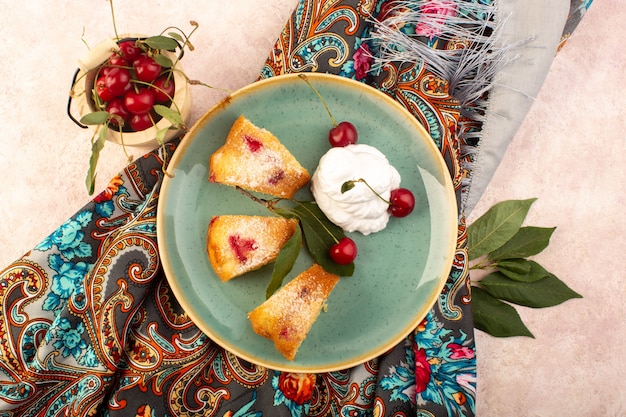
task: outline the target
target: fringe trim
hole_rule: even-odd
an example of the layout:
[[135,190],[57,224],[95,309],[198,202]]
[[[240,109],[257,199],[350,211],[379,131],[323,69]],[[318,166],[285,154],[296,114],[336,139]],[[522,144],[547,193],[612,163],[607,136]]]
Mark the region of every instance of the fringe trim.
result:
[[[483,123],[488,105],[488,92],[498,84],[494,82],[495,75],[504,67],[519,57],[513,52],[530,39],[503,46],[498,46],[498,36],[509,16],[498,16],[496,2],[485,4],[474,2],[479,0],[399,0],[392,2],[390,10],[383,21],[372,21],[374,28],[370,37],[375,51],[373,70],[380,71],[383,66],[391,62],[424,62],[431,72],[449,82],[450,94],[460,102],[462,116],[470,121]],[[462,166],[470,175],[462,181],[465,188],[470,186],[474,157],[479,152],[481,132],[467,128],[461,120],[459,134],[462,143],[472,140],[478,145],[466,145],[461,147]],[[437,39],[447,44],[459,45],[458,49],[436,49]],[[408,25],[419,28],[414,35],[405,33],[400,29]]]
[[[503,67],[518,57],[509,55],[511,51],[520,45],[514,44],[501,47],[496,46],[499,31],[507,19],[496,19],[497,6],[468,1],[434,0],[417,2],[409,0],[393,1],[390,12],[383,22],[375,21],[371,39],[379,50],[374,58],[374,69],[378,69],[390,62],[425,62],[433,73],[449,82],[451,95],[460,101],[462,107],[474,106],[481,103],[481,98],[491,88],[494,75]],[[424,42],[422,38],[428,38],[432,41],[441,40],[459,45],[459,49],[438,49]],[[407,34],[398,29],[408,25],[421,28],[414,36]],[[431,33],[430,38],[422,33]],[[438,9],[434,13],[429,8]],[[460,11],[463,15],[457,16]]]

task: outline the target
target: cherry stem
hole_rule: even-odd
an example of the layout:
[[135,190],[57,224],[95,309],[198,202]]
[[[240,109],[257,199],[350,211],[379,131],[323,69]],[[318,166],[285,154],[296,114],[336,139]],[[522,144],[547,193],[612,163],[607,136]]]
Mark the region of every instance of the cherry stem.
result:
[[259,198],[255,196],[251,193],[244,189],[239,186],[234,187],[241,193],[256,202],[262,205],[271,211],[273,211],[274,207],[274,205],[281,199],[268,200]]
[[165,148],[165,143],[161,143],[160,147],[162,151],[163,157],[162,155],[163,160],[162,165],[162,171],[166,176],[170,178],[174,178],[175,176],[176,175],[172,174],[167,171],[168,165],[168,156],[167,151]]
[[[269,210],[275,213],[275,205],[281,201],[286,199],[280,198],[269,200],[259,198],[239,186],[235,186],[236,190],[237,190],[244,195],[267,208]],[[316,219],[320,226],[325,230],[328,235],[332,237],[335,243],[339,243],[339,240],[337,238],[315,214],[308,210],[306,206],[297,200],[288,200],[293,203],[298,204],[302,209],[307,211],[312,217]],[[298,216],[293,212],[289,210],[281,209],[288,212],[298,218]]]
[[199,85],[212,89],[220,90],[229,93],[233,91],[232,89],[223,88],[219,87],[216,87],[200,81],[198,80],[193,80],[185,76],[185,77],[187,81],[190,85]]
[[487,261],[480,262],[474,265],[469,268],[471,270],[479,270],[477,269],[484,270],[496,268],[496,264],[495,262],[491,262],[487,260]]
[[116,39],[119,39],[119,37],[116,22],[114,8],[113,4],[113,0],[109,0],[110,7],[112,20],[113,27]]
[[338,126],[337,125],[337,124],[329,108],[329,107],[324,99],[317,89],[312,85],[305,74],[298,74],[299,78],[303,79],[316,94],[319,98],[324,106],[332,122],[334,127]]
[[391,202],[382,197],[378,192],[371,187],[365,179],[361,178],[360,178],[356,180],[349,180],[343,183],[342,186],[341,190],[342,194],[348,191],[353,188],[355,183],[358,182],[364,183],[376,196],[389,205],[391,205]]
[[122,123],[118,123],[118,130],[120,137],[121,146],[125,155],[127,158],[128,162],[132,162],[132,155],[129,154],[126,147],[124,139],[123,130],[122,131],[123,121]]
[[88,48],[86,49],[91,49],[85,38],[86,29],[87,28],[83,27],[83,31],[81,35],[81,42]]
[[190,24],[194,27],[188,35],[181,29],[177,27],[173,26],[167,27],[161,33],[162,36],[168,29],[174,29],[181,33],[184,39],[184,43],[180,46],[181,54],[178,54],[176,59],[171,67],[175,67],[180,60],[181,56],[182,56],[182,52],[186,46],[191,52],[196,48],[191,44],[190,39],[191,35],[198,29],[199,25],[196,21],[190,21]]

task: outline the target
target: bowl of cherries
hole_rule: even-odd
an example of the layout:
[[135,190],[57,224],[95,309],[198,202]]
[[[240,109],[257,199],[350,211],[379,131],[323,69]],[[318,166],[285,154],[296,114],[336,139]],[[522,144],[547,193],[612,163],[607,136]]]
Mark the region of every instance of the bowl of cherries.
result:
[[183,52],[182,39],[162,35],[149,37],[125,35],[116,40],[109,38],[92,49],[78,61],[79,68],[75,76],[70,100],[76,101],[76,107],[80,116],[79,121],[71,115],[72,105],[68,106],[68,113],[73,120],[82,127],[90,126],[107,140],[115,142],[124,146],[155,145],[164,143],[176,136],[189,120],[191,103],[188,78],[183,73],[180,62]]

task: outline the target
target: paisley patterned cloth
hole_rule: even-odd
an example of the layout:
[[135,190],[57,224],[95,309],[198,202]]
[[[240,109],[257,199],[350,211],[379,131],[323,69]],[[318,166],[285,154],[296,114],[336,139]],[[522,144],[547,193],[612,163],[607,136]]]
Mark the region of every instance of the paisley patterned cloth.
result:
[[[108,187],[33,249],[0,273],[0,415],[39,416],[69,415],[206,416],[473,416],[476,386],[475,351],[467,269],[465,222],[461,207],[456,257],[439,300],[413,334],[382,356],[352,369],[322,374],[296,374],[270,370],[243,361],[214,343],[195,326],[175,300],[160,266],[156,234],[156,213],[164,161],[168,160],[181,139],[177,139],[133,162],[111,181]],[[428,130],[445,158],[457,193],[462,193],[461,114],[459,103],[449,94],[447,81],[429,72],[427,62],[390,63],[373,74],[370,70],[378,47],[371,36],[373,18],[383,21],[392,10],[388,1],[301,0],[272,50],[259,77],[264,78],[292,72],[323,71],[359,80],[375,87],[402,103]],[[442,0],[415,2],[419,6],[441,6]],[[432,42],[436,33],[424,37]],[[462,12],[464,1],[456,2]],[[421,30],[414,26],[403,30]]]

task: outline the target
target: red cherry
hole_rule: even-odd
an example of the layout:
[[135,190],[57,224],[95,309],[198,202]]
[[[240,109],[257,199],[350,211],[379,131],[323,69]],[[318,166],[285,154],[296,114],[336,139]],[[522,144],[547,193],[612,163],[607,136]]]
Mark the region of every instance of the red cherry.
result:
[[154,104],[154,95],[151,89],[147,88],[143,88],[136,91],[132,90],[126,93],[124,97],[124,104],[126,108],[130,113],[135,114],[143,114],[149,112],[152,108]]
[[[120,117],[123,121],[125,125],[131,115],[125,107],[121,98],[116,98],[107,104],[107,112]],[[118,126],[118,120],[112,117],[111,122],[114,126]]]
[[107,102],[111,101],[115,97],[108,89],[106,85],[105,77],[104,76],[100,76],[97,80],[95,84],[95,87],[96,93],[100,98],[102,101]]
[[110,67],[128,67],[128,61],[124,58],[116,53],[113,53],[109,59],[108,60],[107,65]]
[[132,62],[138,57],[141,52],[141,49],[137,47],[134,41],[124,41],[119,44],[120,52],[122,57],[128,62]]
[[106,76],[111,69],[111,67],[104,65],[102,66],[101,66],[98,73],[98,77],[102,77]]
[[111,93],[116,97],[124,95],[127,92],[132,88],[131,81],[131,77],[130,73],[126,68],[115,67],[110,69],[105,77],[105,82],[106,86]]
[[136,132],[142,131],[151,127],[154,125],[153,121],[151,117],[150,113],[144,113],[142,114],[136,114],[132,115],[129,121],[129,125],[132,130]]
[[415,199],[413,193],[409,190],[405,188],[399,188],[391,191],[390,196],[390,201],[389,212],[395,217],[405,217],[413,211],[415,204]]
[[357,247],[354,241],[348,237],[344,237],[339,240],[339,242],[334,245],[330,247],[330,256],[332,260],[338,264],[345,265],[349,264],[353,262],[357,255]]
[[358,138],[358,134],[356,129],[352,123],[344,121],[334,127],[330,130],[328,139],[331,146],[334,147],[342,147],[346,146],[350,144],[355,144]]
[[152,84],[152,89],[154,96],[155,102],[163,104],[169,102],[173,98],[175,91],[175,87],[173,78],[165,76],[163,76],[156,79]]
[[133,66],[135,70],[136,76],[138,80],[146,82],[152,82],[158,77],[161,72],[161,66],[154,61],[151,57],[145,54],[140,54],[133,62]]

